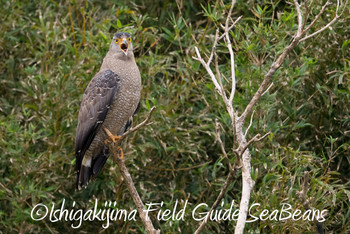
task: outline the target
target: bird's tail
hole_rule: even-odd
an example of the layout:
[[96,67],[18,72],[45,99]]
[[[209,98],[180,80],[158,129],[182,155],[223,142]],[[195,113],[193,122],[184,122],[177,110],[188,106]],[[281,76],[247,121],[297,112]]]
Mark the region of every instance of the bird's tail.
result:
[[80,168],[81,169],[77,171],[77,175],[76,188],[79,190],[83,187],[87,186],[92,175],[93,179],[97,178],[96,177],[102,169],[107,160],[109,155],[109,151],[107,147],[105,147],[105,149],[97,156],[92,160],[92,162],[88,160],[84,161],[83,162]]
[[81,165],[80,171],[79,169],[77,172],[77,176],[76,187],[79,191],[82,187],[86,187],[88,185],[90,178],[92,174],[91,166],[87,166]]

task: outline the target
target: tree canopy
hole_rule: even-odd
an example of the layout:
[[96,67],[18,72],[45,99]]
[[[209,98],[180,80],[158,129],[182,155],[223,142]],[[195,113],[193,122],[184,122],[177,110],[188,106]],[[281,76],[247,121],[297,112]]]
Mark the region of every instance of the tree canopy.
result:
[[[129,210],[136,209],[116,165],[109,159],[99,177],[83,191],[75,191],[75,169],[74,140],[81,97],[92,76],[97,72],[108,49],[113,34],[122,30],[132,33],[136,61],[140,69],[143,85],[141,107],[134,123],[144,120],[152,106],[158,107],[151,119],[153,123],[130,135],[123,146],[128,170],[144,203],[164,201],[162,210],[188,205],[184,220],[158,221],[156,212],[151,214],[153,224],[163,232],[194,232],[200,223],[191,217],[191,210],[200,203],[205,203],[210,207],[222,187],[229,170],[216,138],[215,118],[219,120],[221,137],[231,163],[237,158],[232,152],[231,120],[205,69],[194,58],[196,45],[203,54],[209,55],[214,41],[216,28],[225,23],[225,17],[230,7],[231,1],[180,1],[97,1],[93,0],[71,1],[38,1],[4,1],[0,8],[2,18],[0,26],[0,137],[1,156],[0,165],[0,230],[11,232],[97,232],[105,230],[101,221],[85,222],[76,230],[69,221],[50,222],[47,218],[36,222],[30,217],[33,208],[38,202],[59,210],[64,200],[66,208],[75,209],[88,209],[94,206],[95,198],[99,201],[99,207],[103,208],[106,201],[116,201],[118,208]],[[252,215],[258,216],[264,209],[271,211],[282,208],[284,202],[296,209],[306,210],[297,193],[307,188],[306,197],[310,206],[319,210],[328,210],[323,226],[326,231],[345,233],[350,231],[350,185],[350,119],[349,4],[342,15],[331,27],[316,36],[301,43],[290,53],[272,79],[273,84],[254,109],[254,116],[248,137],[272,131],[267,138],[251,145],[249,149],[252,156],[252,177],[255,182],[250,201],[261,204],[252,209]],[[230,34],[236,62],[236,94],[232,103],[240,112],[248,104],[277,55],[290,43],[297,28],[297,14],[292,3],[283,1],[251,1],[237,1],[231,18],[242,17]],[[268,219],[247,223],[245,230],[264,233],[301,232],[315,232],[315,223],[306,219],[278,221]],[[242,185],[241,171],[238,169],[219,209],[229,209],[234,200],[234,208],[238,209]],[[223,75],[224,85],[230,82],[230,55],[224,43],[217,44],[218,68]],[[119,220],[111,223],[106,232],[141,232],[145,229],[137,215],[136,221]],[[209,221],[205,229],[210,232],[228,232],[235,229],[236,221]],[[337,2],[333,2],[312,28],[311,33],[330,22],[336,14]],[[315,1],[308,11],[307,24],[319,13],[325,1]],[[249,116],[244,128],[250,124]]]

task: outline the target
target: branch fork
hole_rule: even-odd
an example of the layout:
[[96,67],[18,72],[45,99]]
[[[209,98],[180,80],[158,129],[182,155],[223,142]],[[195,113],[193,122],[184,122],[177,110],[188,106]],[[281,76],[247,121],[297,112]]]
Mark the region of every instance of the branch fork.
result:
[[[192,58],[201,63],[209,75],[217,91],[224,101],[227,111],[231,118],[233,135],[233,144],[239,146],[233,150],[241,164],[243,185],[239,216],[237,222],[235,233],[243,233],[244,228],[248,212],[249,201],[251,192],[255,183],[251,177],[251,156],[248,147],[254,142],[261,141],[272,132],[265,133],[261,138],[259,133],[247,142],[246,137],[252,123],[254,112],[251,116],[251,119],[248,127],[243,134],[243,127],[245,120],[251,113],[254,107],[265,93],[270,89],[273,84],[270,80],[275,73],[282,65],[286,58],[290,53],[299,43],[316,35],[327,29],[340,18],[347,6],[348,0],[344,4],[337,0],[336,15],[328,24],[315,32],[306,36],[307,32],[313,27],[325,10],[330,4],[330,0],[326,2],[310,24],[306,27],[307,15],[312,3],[305,2],[304,6],[305,10],[304,19],[301,7],[297,0],[293,0],[296,9],[298,26],[295,34],[291,42],[276,59],[265,76],[263,81],[244,110],[242,114],[238,117],[238,111],[233,108],[233,101],[236,87],[235,66],[234,54],[229,34],[232,28],[238,23],[242,16],[238,17],[235,21],[231,19],[232,10],[237,0],[232,0],[231,6],[228,13],[225,24],[220,27],[225,31],[219,36],[219,29],[216,30],[215,39],[207,63],[202,57],[197,47],[195,47],[195,52],[197,56]],[[218,66],[216,50],[217,45],[221,38],[225,40],[226,46],[230,54],[231,70],[231,92],[227,95],[221,81],[222,74],[220,72]],[[225,182],[216,200],[210,209],[210,211],[215,209],[225,194],[232,181],[234,168],[232,166],[228,157],[223,143],[220,138],[219,127],[218,121],[216,119],[216,137],[230,170]],[[202,231],[208,220],[204,219],[197,229],[195,233]],[[215,56],[215,62],[216,76],[210,66]],[[231,25],[228,24],[233,21]]]

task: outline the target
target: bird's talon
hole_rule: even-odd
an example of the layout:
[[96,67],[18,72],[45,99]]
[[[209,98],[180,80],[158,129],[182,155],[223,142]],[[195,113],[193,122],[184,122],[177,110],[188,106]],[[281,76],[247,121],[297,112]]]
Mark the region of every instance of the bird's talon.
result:
[[121,147],[118,147],[117,149],[119,152],[119,159],[123,160],[123,151]]
[[110,136],[110,137],[113,142],[114,143],[115,143],[122,137],[120,136],[115,136],[114,135]]
[[113,143],[115,143],[122,137],[120,136],[115,136],[111,134],[112,135],[108,135],[108,139],[107,139],[103,142],[107,145],[110,139]]

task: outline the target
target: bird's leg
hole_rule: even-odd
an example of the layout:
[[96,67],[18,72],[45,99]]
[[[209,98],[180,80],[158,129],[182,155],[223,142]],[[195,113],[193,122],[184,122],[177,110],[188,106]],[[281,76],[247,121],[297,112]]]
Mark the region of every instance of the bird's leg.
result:
[[[122,137],[117,135],[118,136],[116,136],[111,133],[107,128],[104,128],[104,130],[108,136],[108,138],[112,140],[113,143],[115,143]],[[107,144],[108,140],[107,138],[105,141],[105,144]]]
[[[110,138],[114,144],[115,143],[122,137],[117,135],[118,136],[116,136],[111,133],[107,128],[104,128],[104,130],[108,136],[108,139],[107,139],[103,142],[107,145],[108,143],[108,141]],[[123,159],[123,151],[121,147],[119,146],[118,145],[117,149],[119,152],[119,159]]]

